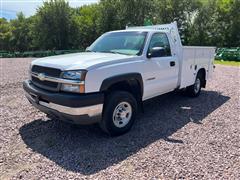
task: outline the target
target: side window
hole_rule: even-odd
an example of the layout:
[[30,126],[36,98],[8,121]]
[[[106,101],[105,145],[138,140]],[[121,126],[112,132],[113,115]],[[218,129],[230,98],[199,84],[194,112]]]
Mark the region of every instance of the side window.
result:
[[168,38],[166,34],[164,33],[156,33],[154,34],[153,34],[150,42],[148,52],[151,52],[153,49],[154,48],[160,47],[164,49],[159,53],[160,54],[154,57],[162,57],[171,56],[171,50]]

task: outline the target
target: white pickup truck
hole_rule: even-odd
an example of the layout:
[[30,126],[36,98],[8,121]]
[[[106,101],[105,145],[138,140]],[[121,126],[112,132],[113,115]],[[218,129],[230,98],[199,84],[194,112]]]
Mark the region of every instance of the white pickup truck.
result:
[[190,96],[195,97],[199,95],[202,87],[206,87],[206,81],[212,76],[214,55],[215,51],[215,47],[186,47],[182,46],[176,23],[176,22],[170,24],[128,28],[124,30],[108,32],[99,37],[91,46],[87,48],[86,52],[73,54],[42,58],[35,60],[31,63],[29,75],[30,79],[23,82],[23,86],[27,98],[34,106],[51,117],[77,124],[86,124],[99,123],[100,127],[106,132],[111,135],[119,135],[128,131],[132,126],[138,110],[142,108],[142,102],[148,99],[179,89],[184,89]]

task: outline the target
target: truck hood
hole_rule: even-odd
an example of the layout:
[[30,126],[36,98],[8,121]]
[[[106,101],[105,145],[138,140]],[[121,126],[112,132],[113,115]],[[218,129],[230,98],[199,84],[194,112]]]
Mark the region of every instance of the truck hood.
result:
[[105,53],[85,52],[81,53],[78,53],[63,55],[54,56],[37,59],[32,62],[32,65],[37,65],[41,66],[57,68],[63,70],[70,70],[85,69],[89,69],[94,67],[99,66],[105,65],[113,63],[125,61],[134,56],[123,55],[119,54]]

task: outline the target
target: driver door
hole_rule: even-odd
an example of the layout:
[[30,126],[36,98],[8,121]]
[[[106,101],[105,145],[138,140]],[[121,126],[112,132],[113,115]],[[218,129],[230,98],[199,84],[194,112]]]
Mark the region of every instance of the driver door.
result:
[[151,38],[149,45],[148,52],[146,53],[151,53],[152,48],[160,48],[164,50],[157,54],[154,54],[154,56],[150,57],[149,56],[146,62],[146,67],[147,69],[145,79],[144,78],[145,84],[145,90],[144,99],[146,99],[165,93],[169,92],[173,90],[177,87],[178,77],[179,68],[179,64],[176,57],[172,55],[170,44],[166,33],[154,33]]

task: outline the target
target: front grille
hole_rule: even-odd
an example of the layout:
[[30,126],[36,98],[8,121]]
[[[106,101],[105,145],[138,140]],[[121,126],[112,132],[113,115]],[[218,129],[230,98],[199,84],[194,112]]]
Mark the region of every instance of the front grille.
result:
[[32,68],[32,72],[39,73],[43,73],[48,76],[55,77],[60,77],[61,71],[62,70],[58,69],[47,67],[40,66],[34,65]]
[[[61,74],[62,71],[59,69],[58,69],[47,67],[40,66],[34,65],[32,68],[32,72],[35,73],[40,74],[38,73],[43,73],[47,76],[59,78]],[[58,89],[58,85],[59,83],[47,81],[42,81],[36,77],[32,76],[32,81],[34,85],[40,88],[52,91],[57,91]]]

